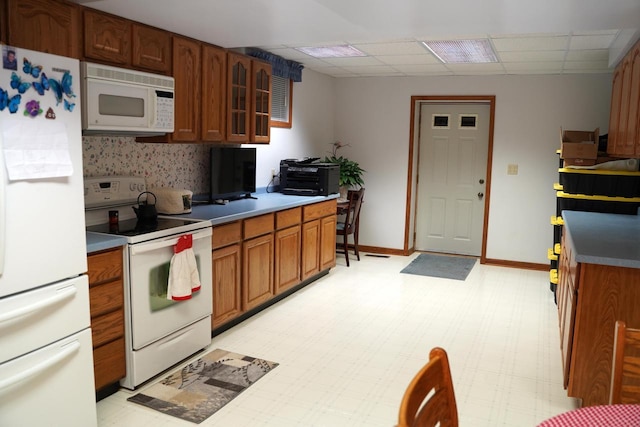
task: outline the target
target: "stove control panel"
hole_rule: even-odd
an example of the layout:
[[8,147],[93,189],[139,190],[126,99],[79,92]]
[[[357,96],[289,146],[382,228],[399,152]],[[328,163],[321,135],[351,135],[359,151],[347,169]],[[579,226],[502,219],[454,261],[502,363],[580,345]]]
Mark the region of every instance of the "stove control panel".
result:
[[113,206],[118,206],[136,204],[139,194],[147,190],[144,177],[116,176],[110,176],[108,177],[90,177],[84,179],[84,202],[86,210],[96,209]]

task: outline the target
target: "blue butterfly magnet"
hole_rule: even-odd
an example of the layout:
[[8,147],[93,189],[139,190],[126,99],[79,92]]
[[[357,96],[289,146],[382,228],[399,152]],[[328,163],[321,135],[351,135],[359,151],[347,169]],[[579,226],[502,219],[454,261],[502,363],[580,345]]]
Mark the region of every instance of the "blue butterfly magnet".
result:
[[40,76],[40,81],[34,81],[32,84],[33,88],[37,91],[40,96],[44,95],[44,92],[49,90],[50,86],[49,81],[45,73],[43,72]]
[[34,66],[29,62],[27,58],[23,58],[23,72],[30,75],[35,78],[38,78],[42,70],[42,66],[40,65]]
[[59,81],[53,78],[48,78],[48,83],[51,90],[53,91],[56,98],[56,106],[61,102],[65,94],[68,98],[72,98],[76,96],[73,92],[72,87],[72,75],[68,71],[63,74],[63,78]]
[[12,97],[9,97],[7,91],[0,88],[0,111],[4,111],[5,108],[8,108],[10,113],[13,114],[17,112],[21,99],[21,95],[17,94]]
[[65,99],[64,100],[64,108],[66,111],[73,112],[74,106],[75,108],[75,103],[71,103]]
[[21,78],[14,72],[12,72],[10,85],[12,89],[16,89],[21,94],[25,93],[31,86],[31,83],[27,82],[22,82]]

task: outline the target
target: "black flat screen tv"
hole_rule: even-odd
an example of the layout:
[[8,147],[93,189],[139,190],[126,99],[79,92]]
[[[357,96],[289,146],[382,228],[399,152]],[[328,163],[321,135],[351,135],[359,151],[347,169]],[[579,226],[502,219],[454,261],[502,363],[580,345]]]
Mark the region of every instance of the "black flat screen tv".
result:
[[211,147],[210,166],[211,179],[210,202],[213,203],[219,200],[233,200],[251,197],[251,193],[256,191],[256,148],[234,147]]

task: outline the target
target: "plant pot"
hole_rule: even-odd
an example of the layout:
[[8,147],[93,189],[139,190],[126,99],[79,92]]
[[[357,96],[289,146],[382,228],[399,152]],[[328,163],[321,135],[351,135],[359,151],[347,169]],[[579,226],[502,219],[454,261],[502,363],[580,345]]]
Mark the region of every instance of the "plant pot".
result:
[[349,187],[347,186],[340,186],[339,189],[339,195],[340,193],[339,199],[345,201],[347,200]]

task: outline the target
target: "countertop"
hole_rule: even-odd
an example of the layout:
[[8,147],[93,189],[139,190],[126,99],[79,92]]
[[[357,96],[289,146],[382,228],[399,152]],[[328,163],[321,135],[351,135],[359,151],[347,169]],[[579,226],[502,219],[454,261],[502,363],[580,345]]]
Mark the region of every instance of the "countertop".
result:
[[109,235],[91,232],[86,232],[86,241],[87,253],[91,253],[99,251],[104,250],[110,249],[118,246],[122,246],[126,244],[126,240],[123,236]]
[[[217,225],[254,216],[277,211],[338,198],[340,194],[332,194],[328,196],[302,196],[284,195],[280,193],[273,193],[259,192],[252,194],[256,199],[242,199],[232,201],[225,205],[212,205],[206,204],[194,205],[190,214],[175,215],[175,217],[205,220],[211,221],[212,225]],[[87,232],[87,254],[127,244],[125,237],[107,235],[98,233]]]
[[640,216],[632,215],[571,211],[563,211],[562,216],[575,250],[575,257],[577,262],[615,266],[635,268],[640,268]]
[[177,215],[178,217],[205,220],[210,220],[213,225],[217,225],[249,217],[304,205],[338,198],[339,194],[332,194],[328,196],[300,196],[286,195],[279,193],[263,193],[252,194],[256,199],[242,199],[232,201],[225,205],[193,205],[191,214]]

